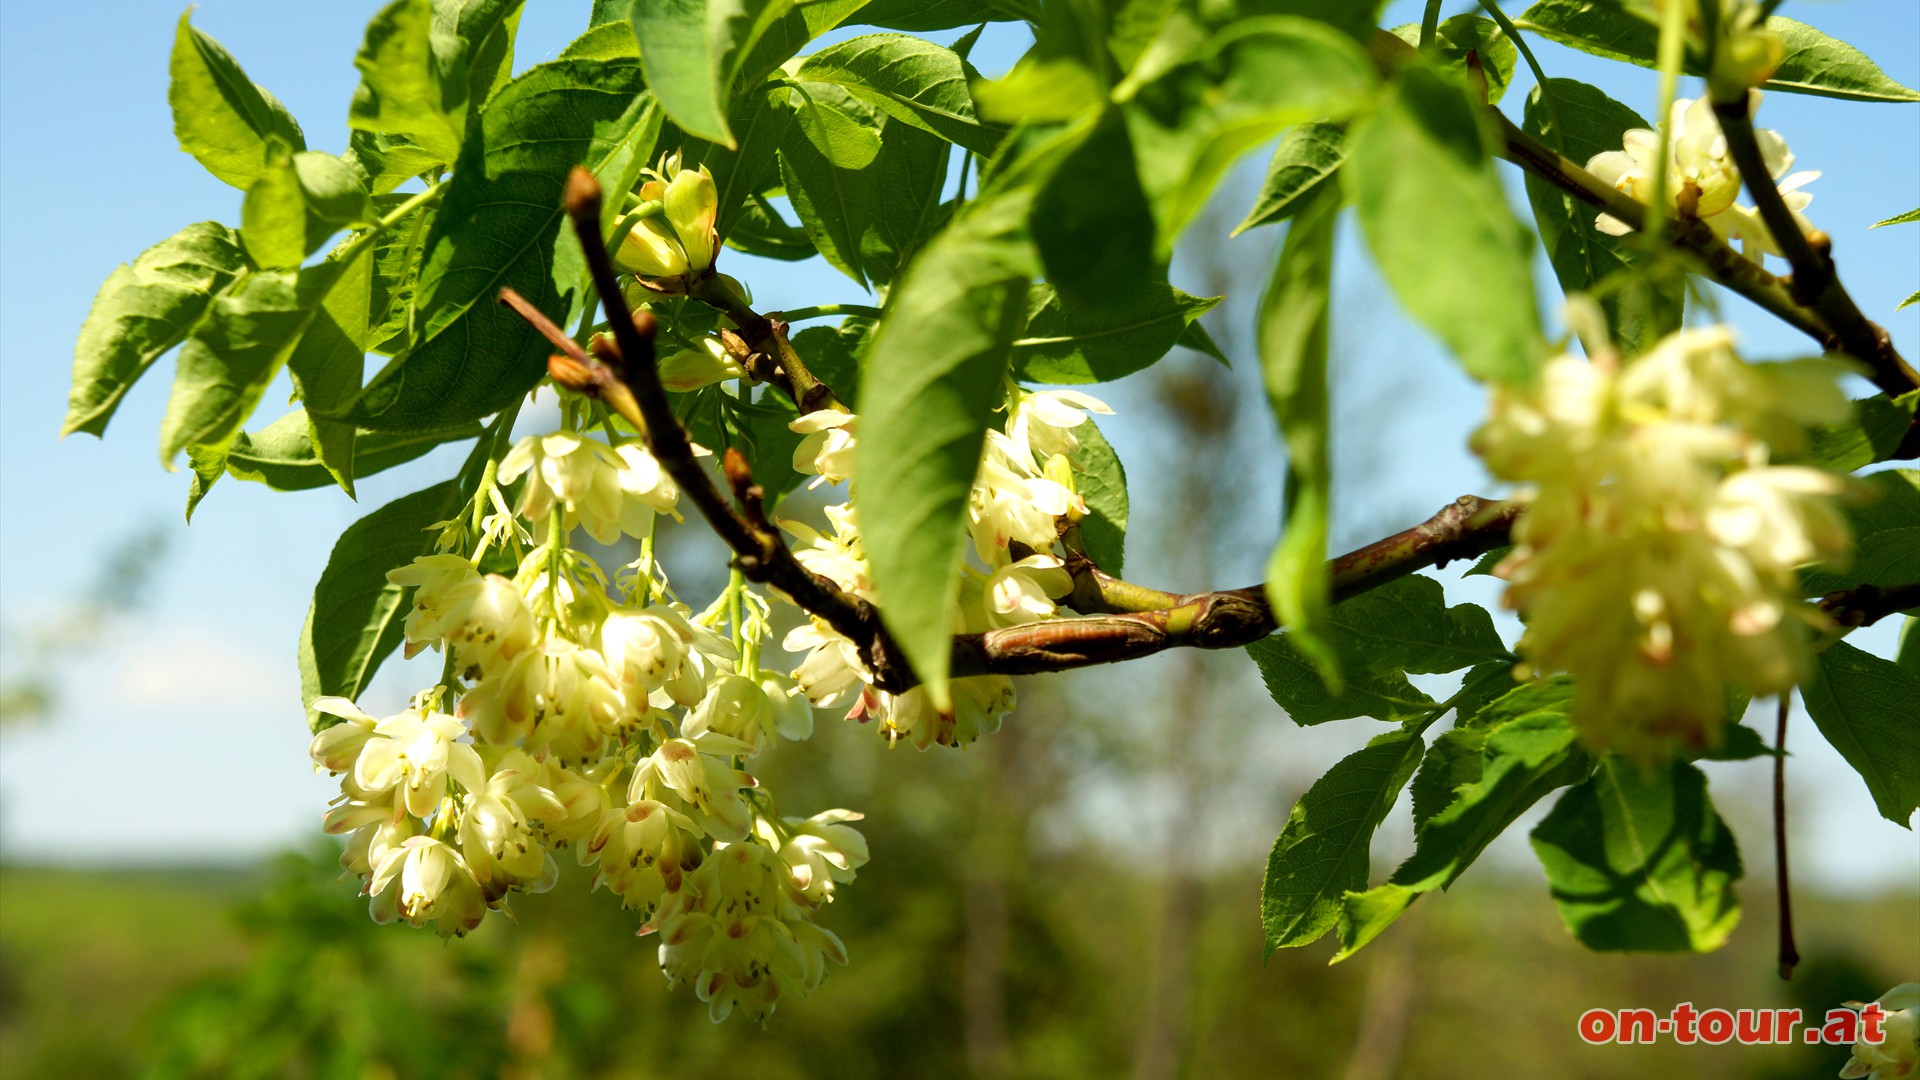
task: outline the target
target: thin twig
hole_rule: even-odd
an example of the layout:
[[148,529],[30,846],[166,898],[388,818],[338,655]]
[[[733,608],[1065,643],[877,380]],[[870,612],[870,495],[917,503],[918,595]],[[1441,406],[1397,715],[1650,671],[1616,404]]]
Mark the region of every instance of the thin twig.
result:
[[1800,959],[1793,930],[1789,873],[1786,798],[1785,793],[1786,737],[1792,695],[1788,692],[1779,696],[1773,776],[1773,823],[1775,847],[1775,874],[1778,935],[1777,956],[1779,978],[1789,980]]

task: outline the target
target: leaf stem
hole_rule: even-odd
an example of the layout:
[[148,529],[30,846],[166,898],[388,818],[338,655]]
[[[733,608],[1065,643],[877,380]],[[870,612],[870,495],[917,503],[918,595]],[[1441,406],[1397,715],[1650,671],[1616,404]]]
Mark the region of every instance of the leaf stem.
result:
[[1419,33],[1419,48],[1424,52],[1432,47],[1436,38],[1440,12],[1444,0],[1429,0],[1424,10]]
[[833,303],[791,309],[774,313],[774,317],[789,323],[834,316],[849,316],[876,319],[880,318],[882,313],[879,308],[866,305]]
[[1791,906],[1785,783],[1787,727],[1790,713],[1791,695],[1791,691],[1779,695],[1773,774],[1772,810],[1775,850],[1775,880],[1778,911],[1778,934],[1777,955],[1779,978],[1789,980],[1800,959],[1794,935]]
[[1677,93],[1678,79],[1684,56],[1684,44],[1686,4],[1668,3],[1663,11],[1657,50],[1657,64],[1660,75],[1659,107],[1654,121],[1658,139],[1653,174],[1653,199],[1658,211],[1647,218],[1643,229],[1650,243],[1659,243],[1668,223],[1666,208],[1675,201],[1669,193],[1671,156],[1672,125],[1669,121]]

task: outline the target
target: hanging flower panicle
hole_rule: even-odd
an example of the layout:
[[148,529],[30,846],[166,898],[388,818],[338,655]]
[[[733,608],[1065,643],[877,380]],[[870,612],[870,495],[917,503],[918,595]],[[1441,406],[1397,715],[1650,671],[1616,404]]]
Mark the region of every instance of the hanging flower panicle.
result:
[[1847,413],[1836,364],[1824,360],[1752,365],[1738,359],[1724,327],[1675,332],[1636,360],[1624,361],[1605,342],[1597,311],[1580,307],[1574,320],[1590,329],[1592,360],[1564,354],[1550,361],[1536,386],[1496,388],[1491,419],[1474,435],[1473,444],[1496,476],[1525,485],[1526,508],[1514,528],[1515,549],[1495,571],[1510,582],[1505,601],[1529,620],[1519,648],[1539,671],[1569,671],[1576,679],[1575,717],[1590,744],[1650,761],[1717,743],[1736,691],[1759,696],[1784,691],[1804,677],[1810,640],[1825,620],[1798,592],[1800,567],[1846,560],[1851,540],[1838,506],[1845,479],[1817,468],[1770,463],[1776,448],[1790,447],[1808,425],[1836,422]]

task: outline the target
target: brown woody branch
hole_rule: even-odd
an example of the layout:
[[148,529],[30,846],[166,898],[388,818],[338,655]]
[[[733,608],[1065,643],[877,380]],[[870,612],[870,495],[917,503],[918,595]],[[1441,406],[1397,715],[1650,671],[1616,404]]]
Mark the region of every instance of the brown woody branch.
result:
[[1768,170],[1752,124],[1747,96],[1733,102],[1713,101],[1713,108],[1748,193],[1752,196],[1760,216],[1793,270],[1787,286],[1795,301],[1817,313],[1831,332],[1831,340],[1822,343],[1832,351],[1844,352],[1869,364],[1875,384],[1892,398],[1920,386],[1920,376],[1897,352],[1886,329],[1866,318],[1840,281],[1831,256],[1831,240],[1823,232],[1811,237],[1803,233]]
[[[954,639],[953,674],[1023,674],[1061,670],[1140,658],[1175,647],[1215,649],[1240,647],[1267,636],[1280,627],[1262,585],[1215,592],[1176,595],[1122,581],[1102,572],[1080,553],[1068,559],[1076,589],[1067,601],[1087,617],[1043,621]],[[1335,603],[1430,566],[1481,555],[1507,543],[1521,504],[1462,496],[1424,522],[1328,562]]]
[[733,321],[749,353],[743,365],[754,380],[776,386],[786,393],[802,414],[826,408],[850,411],[828,385],[813,376],[790,343],[787,323],[758,313],[741,301],[738,295],[710,272],[692,282],[689,296],[723,312]]
[[748,579],[777,589],[857,643],[874,661],[875,669],[911,674],[890,643],[874,608],[801,565],[761,511],[758,491],[747,474],[744,459],[732,453],[726,464],[729,479],[742,496],[745,514],[731,506],[695,457],[691,438],[674,414],[655,363],[653,316],[629,311],[600,232],[601,188],[590,172],[576,167],[569,179],[565,203],[608,318],[614,341],[595,339],[592,358],[583,359],[575,348],[549,362],[550,371],[563,386],[598,396],[643,434],[651,452],[734,554],[734,563]]

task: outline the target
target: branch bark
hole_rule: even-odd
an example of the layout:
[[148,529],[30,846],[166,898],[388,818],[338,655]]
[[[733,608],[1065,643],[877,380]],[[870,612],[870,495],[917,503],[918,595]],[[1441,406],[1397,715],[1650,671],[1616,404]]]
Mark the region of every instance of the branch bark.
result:
[[1747,95],[1734,102],[1713,101],[1713,108],[1742,179],[1764,223],[1794,272],[1786,287],[1795,301],[1817,313],[1832,335],[1826,347],[1856,357],[1871,366],[1873,383],[1892,397],[1920,387],[1920,377],[1894,347],[1887,330],[1865,317],[1839,279],[1831,255],[1831,240],[1822,232],[1811,238],[1802,232],[1768,170],[1752,124]]

